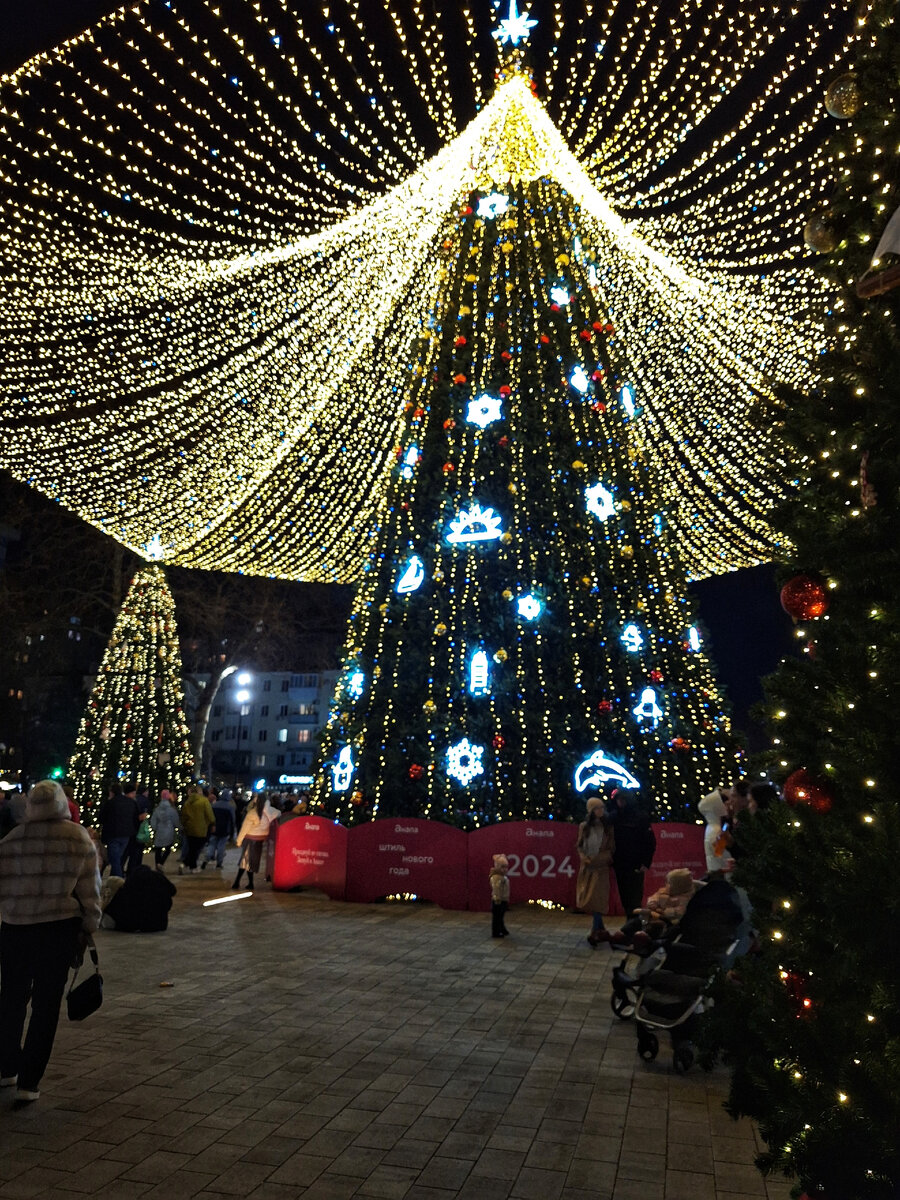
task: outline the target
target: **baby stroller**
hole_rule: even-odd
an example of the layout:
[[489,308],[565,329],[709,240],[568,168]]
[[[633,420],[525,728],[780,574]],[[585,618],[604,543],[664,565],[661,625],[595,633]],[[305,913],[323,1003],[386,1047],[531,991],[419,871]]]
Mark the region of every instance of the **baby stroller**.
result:
[[639,947],[631,945],[625,947],[626,953],[621,963],[613,971],[613,988],[610,998],[610,1003],[613,1013],[621,1020],[629,1020],[634,1016],[644,976],[660,967],[665,958],[665,949],[663,945],[652,945],[648,947]]
[[705,1007],[710,1003],[706,993],[717,969],[729,966],[735,958],[747,920],[736,889],[724,879],[711,881],[692,898],[678,927],[661,947],[663,959],[637,978],[634,994],[634,1017],[636,1022],[638,1054],[646,1061],[654,1061],[659,1051],[659,1031],[668,1031],[672,1040],[674,1069],[680,1074],[689,1070],[694,1060],[693,1038]]

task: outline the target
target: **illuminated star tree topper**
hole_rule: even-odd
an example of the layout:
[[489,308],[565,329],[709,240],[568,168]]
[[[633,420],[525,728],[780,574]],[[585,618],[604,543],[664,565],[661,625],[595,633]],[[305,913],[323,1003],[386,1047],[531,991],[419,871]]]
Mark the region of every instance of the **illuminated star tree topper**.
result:
[[530,36],[531,29],[537,25],[537,21],[529,18],[528,12],[520,15],[517,8],[516,0],[510,0],[508,17],[500,21],[499,28],[494,32],[494,36],[503,44],[509,43],[513,46],[518,46],[520,40],[527,40]]

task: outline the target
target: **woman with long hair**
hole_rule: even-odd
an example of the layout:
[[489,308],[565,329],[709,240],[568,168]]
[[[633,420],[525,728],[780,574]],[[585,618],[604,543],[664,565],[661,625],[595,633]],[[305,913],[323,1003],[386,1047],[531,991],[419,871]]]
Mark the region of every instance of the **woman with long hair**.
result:
[[587,939],[591,946],[595,947],[610,938],[609,931],[605,927],[603,917],[609,908],[610,871],[615,845],[613,831],[606,817],[604,801],[598,795],[587,800],[587,818],[580,826],[576,845],[581,864],[578,873],[576,887],[576,907],[592,914],[592,927]]
[[244,871],[248,873],[248,890],[254,890],[254,874],[259,870],[264,846],[267,840],[270,824],[280,816],[279,811],[269,803],[266,793],[260,792],[247,808],[236,840],[242,851],[238,870],[232,889],[239,889]]

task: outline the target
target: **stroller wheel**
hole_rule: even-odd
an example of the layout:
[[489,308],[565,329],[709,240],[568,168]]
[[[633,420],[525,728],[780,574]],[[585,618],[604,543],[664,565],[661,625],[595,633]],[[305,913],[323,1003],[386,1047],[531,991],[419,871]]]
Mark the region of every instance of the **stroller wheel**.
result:
[[622,1021],[631,1019],[635,1011],[635,1003],[633,998],[626,992],[614,992],[611,994],[610,1003],[613,1013]]
[[659,1049],[659,1044],[658,1039],[654,1033],[645,1033],[639,1036],[638,1043],[638,1052],[640,1057],[645,1061],[652,1061],[656,1059]]
[[694,1054],[692,1048],[688,1045],[681,1045],[674,1050],[673,1057],[673,1067],[677,1074],[684,1074],[692,1067],[694,1060]]

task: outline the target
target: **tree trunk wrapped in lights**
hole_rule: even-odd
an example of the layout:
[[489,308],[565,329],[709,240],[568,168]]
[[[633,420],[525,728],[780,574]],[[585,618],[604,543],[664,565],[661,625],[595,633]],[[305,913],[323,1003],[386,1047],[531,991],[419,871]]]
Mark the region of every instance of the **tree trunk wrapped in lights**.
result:
[[423,815],[471,827],[498,820],[580,816],[590,788],[638,787],[665,817],[681,817],[736,768],[727,721],[686,596],[685,579],[655,481],[646,464],[645,445],[653,436],[601,297],[594,253],[579,227],[579,208],[560,186],[545,179],[465,196],[442,232],[443,282],[410,372],[411,380],[387,503],[354,605],[344,665],[324,743],[316,794],[325,807],[346,822],[386,815]]
[[191,765],[190,735],[183,711],[181,657],[177,637],[174,602],[161,567],[147,565],[135,575],[116,622],[81,723],[69,773],[74,780],[76,801],[89,815],[106,796],[111,782],[123,778],[134,781],[155,800],[164,787],[180,794],[189,781]]
[[761,951],[737,965],[737,980],[723,984],[710,1039],[734,1067],[730,1108],[757,1119],[768,1147],[761,1166],[796,1176],[796,1193],[824,1200],[895,1200],[900,1193],[900,916],[896,884],[900,823],[897,711],[900,700],[900,391],[897,380],[899,296],[894,291],[865,302],[853,293],[892,210],[900,181],[896,152],[898,129],[897,61],[900,50],[895,4],[878,0],[868,8],[853,76],[860,104],[852,117],[841,111],[827,152],[838,176],[829,209],[841,239],[819,264],[836,292],[818,391],[790,396],[778,414],[796,461],[809,464],[805,486],[780,512],[782,528],[797,548],[784,570],[786,605],[798,621],[798,652],[767,683],[773,773],[784,782],[784,801],[737,822],[738,881],[754,899]]

